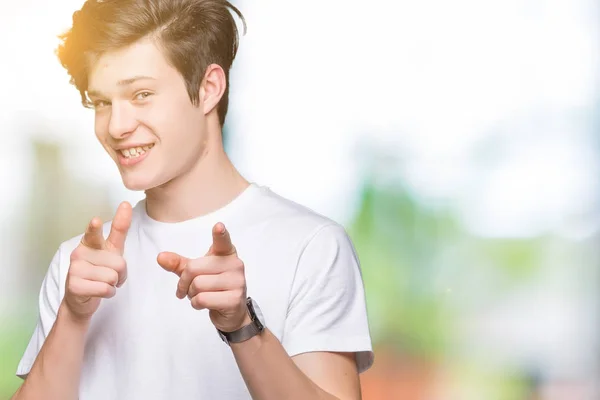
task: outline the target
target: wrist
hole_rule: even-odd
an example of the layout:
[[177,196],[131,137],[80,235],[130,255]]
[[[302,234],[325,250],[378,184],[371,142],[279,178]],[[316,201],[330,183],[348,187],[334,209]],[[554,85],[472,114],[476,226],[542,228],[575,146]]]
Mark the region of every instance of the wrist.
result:
[[60,321],[64,324],[77,329],[81,329],[85,331],[89,326],[91,320],[91,316],[82,316],[75,313],[71,310],[64,300],[59,307],[57,315],[57,322]]
[[246,302],[244,318],[241,323],[236,324],[237,329],[222,330],[217,327],[218,332],[222,340],[227,344],[234,343],[238,343],[246,341],[257,335],[261,334],[265,328],[262,313],[256,302],[252,298],[248,297]]
[[244,315],[244,317],[240,323],[232,327],[228,328],[225,330],[219,329],[223,332],[224,332],[228,333],[237,331],[250,324],[252,321],[247,311]]

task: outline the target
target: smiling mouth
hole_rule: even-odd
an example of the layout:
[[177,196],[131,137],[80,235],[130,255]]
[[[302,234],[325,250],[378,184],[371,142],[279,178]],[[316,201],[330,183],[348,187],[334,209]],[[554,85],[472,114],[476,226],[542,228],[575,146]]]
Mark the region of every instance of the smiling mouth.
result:
[[119,150],[120,154],[125,157],[128,158],[136,158],[144,154],[155,145],[153,144],[149,145],[143,146],[137,147],[126,149]]

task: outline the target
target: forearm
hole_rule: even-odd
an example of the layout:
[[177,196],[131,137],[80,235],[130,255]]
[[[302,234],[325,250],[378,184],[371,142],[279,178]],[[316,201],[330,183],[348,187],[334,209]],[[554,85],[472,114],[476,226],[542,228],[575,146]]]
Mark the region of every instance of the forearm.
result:
[[64,305],[60,306],[56,321],[38,355],[26,380],[11,400],[30,400],[43,398],[50,400],[76,400],[78,396],[79,379],[83,359],[85,336],[89,323],[85,321],[76,320]]
[[231,347],[242,375],[253,399],[258,400],[278,400],[282,399],[295,400],[339,400],[334,396],[324,391],[314,383],[300,370],[289,356],[279,341],[269,330],[265,329],[263,333],[241,343],[232,343]]

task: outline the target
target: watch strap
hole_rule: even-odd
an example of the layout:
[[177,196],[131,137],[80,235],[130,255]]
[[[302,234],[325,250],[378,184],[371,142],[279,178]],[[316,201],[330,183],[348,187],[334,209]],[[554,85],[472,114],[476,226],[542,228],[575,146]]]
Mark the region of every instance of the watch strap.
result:
[[260,327],[254,321],[249,324],[235,331],[231,332],[220,332],[223,337],[227,343],[238,343],[243,342],[249,339],[262,332],[262,327]]
[[260,320],[257,316],[252,302],[252,298],[248,297],[247,302],[247,306],[249,315],[251,319],[250,323],[235,331],[231,332],[225,332],[218,330],[220,336],[222,340],[226,343],[238,343],[243,342],[261,333],[264,329],[264,327]]

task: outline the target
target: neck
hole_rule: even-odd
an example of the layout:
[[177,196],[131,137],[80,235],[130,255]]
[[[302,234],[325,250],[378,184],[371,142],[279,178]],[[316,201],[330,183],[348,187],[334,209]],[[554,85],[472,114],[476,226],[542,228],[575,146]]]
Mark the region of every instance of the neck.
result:
[[220,134],[208,136],[213,139],[207,141],[207,149],[192,168],[184,174],[162,185],[146,191],[146,211],[152,219],[163,222],[180,222],[208,214],[223,207],[234,199],[246,189],[249,185],[233,165],[224,151]]

